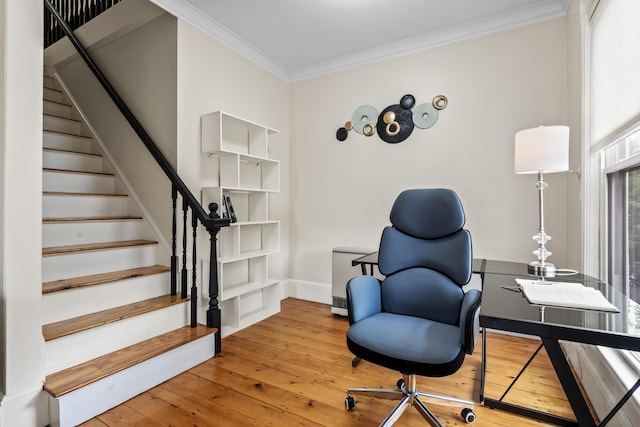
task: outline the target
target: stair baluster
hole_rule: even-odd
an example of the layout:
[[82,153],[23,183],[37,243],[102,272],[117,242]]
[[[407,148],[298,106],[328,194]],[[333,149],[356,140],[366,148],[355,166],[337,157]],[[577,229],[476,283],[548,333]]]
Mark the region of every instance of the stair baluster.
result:
[[[119,2],[121,0],[50,0],[53,6],[68,24],[71,29],[75,30],[100,14],[104,12]],[[53,20],[45,16],[45,23],[44,48],[48,47],[65,36],[64,30]]]
[[187,261],[187,216],[188,206],[185,200],[183,198],[183,240],[182,244],[183,250],[182,271],[181,280],[181,295],[183,299],[187,297],[188,282]]
[[192,251],[192,276],[191,297],[190,295],[191,303],[191,327],[196,327],[197,323],[197,265],[196,249],[197,239],[197,233],[198,221],[194,211],[192,214],[192,228],[193,236],[192,240],[193,244]]
[[177,295],[177,271],[178,267],[177,244],[176,240],[177,230],[177,201],[178,193],[175,185],[172,185],[172,244],[171,267],[171,295]]

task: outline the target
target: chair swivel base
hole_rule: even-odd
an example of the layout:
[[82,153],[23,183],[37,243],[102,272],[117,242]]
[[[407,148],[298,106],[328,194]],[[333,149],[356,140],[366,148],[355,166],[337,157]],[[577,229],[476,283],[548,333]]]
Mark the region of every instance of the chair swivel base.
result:
[[349,388],[347,392],[347,397],[345,400],[345,409],[350,410],[355,409],[355,400],[352,395],[359,395],[400,401],[387,417],[380,425],[380,427],[388,427],[393,425],[400,417],[404,412],[408,406],[413,406],[432,427],[444,427],[435,416],[419,398],[437,399],[438,403],[449,406],[453,406],[466,407],[462,410],[461,415],[465,422],[470,423],[475,422],[475,415],[473,411],[474,402],[453,397],[423,392],[416,390],[416,375],[403,375],[403,379],[398,380],[398,389]]

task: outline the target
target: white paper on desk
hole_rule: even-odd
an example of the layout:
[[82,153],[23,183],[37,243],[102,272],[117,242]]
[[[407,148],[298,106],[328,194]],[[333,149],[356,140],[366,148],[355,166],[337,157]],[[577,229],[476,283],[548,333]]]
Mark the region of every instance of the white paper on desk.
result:
[[611,312],[619,312],[618,308],[607,300],[599,290],[585,286],[579,283],[561,282],[551,282],[521,279],[516,279],[525,297],[530,304],[545,306],[602,311]]

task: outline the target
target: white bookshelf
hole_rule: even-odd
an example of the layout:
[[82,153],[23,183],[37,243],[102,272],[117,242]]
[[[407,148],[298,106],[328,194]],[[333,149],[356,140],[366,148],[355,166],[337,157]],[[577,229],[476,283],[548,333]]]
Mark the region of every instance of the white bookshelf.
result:
[[[280,311],[280,298],[279,281],[269,277],[268,256],[280,251],[280,222],[269,217],[269,194],[280,191],[280,161],[270,158],[269,136],[278,132],[274,129],[222,112],[215,112],[201,116],[201,140],[202,154],[218,164],[218,185],[203,188],[201,196],[203,207],[214,201],[222,213],[223,198],[230,197],[237,220],[229,226],[222,228],[218,235],[218,261],[219,298],[222,314],[222,335],[225,336],[274,314]],[[203,263],[202,271],[208,274],[208,258]],[[204,283],[208,283],[208,277],[204,277]]]

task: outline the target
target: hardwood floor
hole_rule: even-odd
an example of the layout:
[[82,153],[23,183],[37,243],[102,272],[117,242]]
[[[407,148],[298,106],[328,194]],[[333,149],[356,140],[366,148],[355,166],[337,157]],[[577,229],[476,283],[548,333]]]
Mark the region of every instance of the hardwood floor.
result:
[[[82,427],[158,426],[378,426],[397,402],[360,397],[353,412],[343,409],[347,387],[371,387],[394,388],[400,374],[363,361],[355,368],[351,367],[352,354],[346,349],[345,334],[349,324],[345,318],[331,316],[330,306],[294,299],[283,300],[281,313],[223,339],[220,355],[84,423]],[[573,418],[571,411],[543,349],[505,400],[514,403],[524,403],[542,410]],[[508,384],[537,347],[538,341],[490,333],[487,337],[487,370],[486,395],[498,399]],[[475,353],[467,358],[462,368],[454,375],[442,378],[418,378],[418,389],[477,401],[480,379],[481,347],[479,338]],[[540,426],[545,424],[475,404],[476,426]],[[459,408],[427,404],[446,426],[463,426]],[[427,424],[414,408],[409,408],[395,425],[400,426],[422,426]]]

